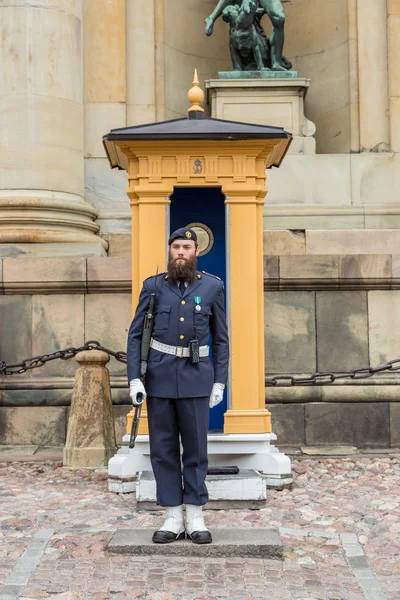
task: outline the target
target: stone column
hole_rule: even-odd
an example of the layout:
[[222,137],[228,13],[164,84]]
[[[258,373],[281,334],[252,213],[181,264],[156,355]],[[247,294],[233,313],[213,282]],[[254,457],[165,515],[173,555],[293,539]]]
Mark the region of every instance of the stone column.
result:
[[126,0],[127,42],[127,125],[136,125],[156,121],[155,76],[155,11],[154,0]]
[[389,43],[389,85],[390,107],[390,134],[391,148],[395,153],[400,153],[400,49],[400,0],[389,0],[388,7],[389,14],[388,19]]
[[387,0],[358,0],[357,6],[358,22],[358,49],[359,83],[360,138],[360,151],[383,151],[389,149],[389,122],[388,111],[389,107],[388,94],[388,54],[387,31]]
[[166,109],[165,102],[165,48],[164,31],[165,27],[164,16],[165,9],[164,4],[164,0],[154,0],[154,7],[155,11],[154,15],[155,33],[155,86],[156,108],[156,121],[164,121]]
[[81,352],[76,355],[76,360],[80,365],[76,372],[68,425],[67,438],[63,456],[64,466],[75,467],[90,467],[107,466],[109,460],[117,451],[110,385],[109,372],[105,365],[109,362],[109,356],[105,352],[95,350]]
[[126,127],[126,33],[130,33],[126,20],[126,7],[125,0],[84,0],[83,29],[83,47],[84,51],[83,62],[84,84],[83,88],[84,106],[84,139],[85,187],[86,197],[99,211],[98,221],[104,233],[130,231],[129,205],[126,198],[124,178],[117,172],[110,172],[102,141],[104,131]]
[[79,253],[89,249],[91,254],[104,254],[105,242],[95,235],[99,228],[94,221],[97,211],[84,200],[82,64],[82,0],[20,1],[5,0],[1,5],[2,36],[0,60],[2,64],[0,84],[2,123],[0,143],[0,251],[8,255],[32,253],[58,254]]
[[358,40],[357,17],[357,0],[348,0],[349,43],[349,87],[350,109],[350,148],[352,152],[359,152],[360,148],[360,138],[359,91],[358,62]]

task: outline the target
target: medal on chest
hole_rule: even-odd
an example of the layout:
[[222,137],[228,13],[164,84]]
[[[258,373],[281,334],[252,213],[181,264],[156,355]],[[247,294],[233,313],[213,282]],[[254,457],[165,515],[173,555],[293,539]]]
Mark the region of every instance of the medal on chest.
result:
[[201,297],[199,296],[195,296],[194,299],[194,301],[196,305],[195,307],[196,311],[200,312],[201,310]]

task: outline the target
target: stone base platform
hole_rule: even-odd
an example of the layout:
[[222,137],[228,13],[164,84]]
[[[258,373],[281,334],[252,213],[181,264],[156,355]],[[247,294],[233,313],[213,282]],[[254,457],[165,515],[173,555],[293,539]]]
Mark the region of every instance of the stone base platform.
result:
[[[293,482],[290,459],[276,448],[273,443],[276,439],[276,435],[271,433],[263,434],[208,434],[208,450],[209,466],[236,466],[243,470],[256,470],[265,477],[267,486],[279,489],[289,486]],[[136,477],[139,472],[151,471],[149,435],[138,435],[134,449],[129,449],[128,445],[130,436],[126,434],[123,439],[123,445],[115,456],[108,462],[109,486],[109,491],[117,493],[128,493],[136,491]]]
[[[238,474],[234,475],[208,475],[206,481],[209,494],[209,500],[206,506],[209,509],[221,509],[225,510],[232,509],[258,509],[266,507],[267,492],[266,479],[254,470],[240,470]],[[152,471],[145,471],[140,473],[136,485],[136,490],[137,510],[160,510],[160,508],[156,503],[156,485],[154,475]]]
[[108,545],[108,551],[115,554],[180,556],[185,557],[191,556],[196,557],[245,557],[275,559],[282,559],[283,551],[283,545],[278,531],[273,529],[260,529],[251,528],[247,529],[212,529],[213,543],[204,545],[195,544],[188,539],[167,544],[155,544],[151,541],[154,529],[120,529],[115,532]]
[[107,257],[107,253],[105,248],[106,244],[104,240],[97,236],[93,236],[94,241],[85,243],[81,242],[27,243],[0,244],[0,258],[14,258],[18,257],[37,258],[72,257],[89,257],[93,256],[100,257]]
[[296,79],[298,75],[297,71],[275,71],[264,69],[266,70],[240,71],[222,71],[218,72],[218,78],[221,79]]

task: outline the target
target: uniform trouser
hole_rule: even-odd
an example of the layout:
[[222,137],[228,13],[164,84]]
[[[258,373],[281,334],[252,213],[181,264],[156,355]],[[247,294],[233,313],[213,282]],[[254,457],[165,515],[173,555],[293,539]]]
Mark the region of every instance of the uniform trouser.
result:
[[[208,499],[208,494],[205,482],[208,467],[207,444],[207,437],[209,414],[209,398],[170,399],[153,397],[147,399],[147,403],[150,443],[150,456],[157,487],[157,503],[161,506],[176,506],[184,504],[204,505]],[[180,453],[179,435],[180,435],[183,449],[182,461],[183,465],[183,486]]]

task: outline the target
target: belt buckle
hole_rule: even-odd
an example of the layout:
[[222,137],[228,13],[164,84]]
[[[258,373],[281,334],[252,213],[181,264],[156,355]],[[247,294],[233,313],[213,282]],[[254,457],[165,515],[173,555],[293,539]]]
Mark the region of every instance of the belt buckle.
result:
[[176,349],[176,355],[178,358],[182,358],[184,357],[183,354],[184,347],[180,346],[177,346]]

